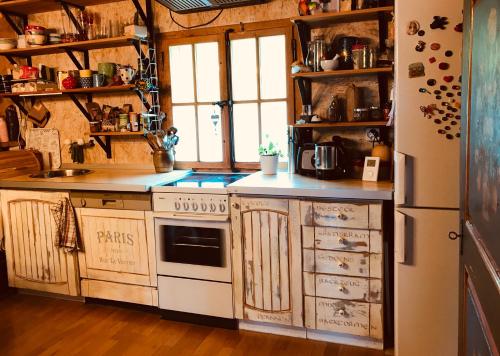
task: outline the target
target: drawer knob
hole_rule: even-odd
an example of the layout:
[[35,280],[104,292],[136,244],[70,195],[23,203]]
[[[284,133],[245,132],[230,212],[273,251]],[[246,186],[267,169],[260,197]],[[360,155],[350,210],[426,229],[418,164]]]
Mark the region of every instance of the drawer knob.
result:
[[241,206],[237,203],[233,203],[232,205],[234,209],[239,209],[240,207]]
[[338,219],[341,220],[347,220],[348,218],[345,214],[341,213],[340,212],[337,216]]
[[343,262],[338,262],[338,267],[341,268],[345,268],[346,266],[347,265]]
[[347,243],[347,241],[343,238],[342,237],[338,239],[339,244],[346,245]]
[[339,309],[337,312],[338,315],[343,316],[347,315],[346,311],[344,310],[346,309]]
[[347,289],[343,286],[341,286],[337,289],[341,292],[345,292],[346,290]]

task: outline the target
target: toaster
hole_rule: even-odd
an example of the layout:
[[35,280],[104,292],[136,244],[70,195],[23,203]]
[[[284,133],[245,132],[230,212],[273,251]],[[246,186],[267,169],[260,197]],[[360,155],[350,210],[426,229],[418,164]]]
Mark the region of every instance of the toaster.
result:
[[301,145],[298,150],[297,161],[297,169],[299,174],[303,175],[312,176],[316,176],[316,170],[314,164],[315,145],[311,143]]

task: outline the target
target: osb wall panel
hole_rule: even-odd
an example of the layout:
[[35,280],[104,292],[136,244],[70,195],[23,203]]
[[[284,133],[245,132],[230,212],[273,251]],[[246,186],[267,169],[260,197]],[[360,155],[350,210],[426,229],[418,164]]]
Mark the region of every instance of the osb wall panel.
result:
[[[59,98],[52,99],[44,98],[43,102],[51,113],[51,118],[47,125],[48,128],[56,128],[60,131],[61,149],[63,163],[71,163],[68,147],[63,145],[64,140],[68,139],[73,140],[83,138],[88,142],[89,126],[87,120],[69,99]],[[112,138],[112,159],[107,159],[103,150],[99,146],[85,150],[85,164],[132,164],[152,166],[151,151],[143,138],[131,138]],[[221,16],[209,26],[220,26],[239,23],[244,23],[277,19],[290,17],[296,15],[296,0],[275,0],[266,4],[249,7],[244,7],[224,10]],[[137,56],[133,47],[90,51],[91,69],[96,69],[99,62],[110,62],[136,65]],[[130,0],[120,2],[89,7],[89,10],[97,12],[102,16],[103,21],[129,21],[135,13],[135,8]],[[141,107],[139,99],[135,95],[121,94],[112,96],[94,95],[94,102],[116,106],[121,106],[126,103],[131,103],[135,111],[140,111]],[[32,15],[28,18],[31,23],[63,31],[61,11]],[[159,4],[154,3],[155,21],[156,27],[160,32],[177,31],[182,29],[171,21],[167,9]],[[65,54],[35,57],[33,61],[35,65],[39,63],[56,67],[60,70],[76,69],[74,65]],[[206,22],[219,12],[211,11],[202,13],[185,15],[174,14],[175,19],[184,25],[193,25]],[[81,97],[83,104],[85,98]],[[7,27],[2,25],[2,30]]]
[[[9,27],[3,16],[0,13],[0,38],[14,38],[15,34],[13,30]],[[6,58],[0,56],[0,74],[6,73],[6,71],[10,66],[10,64]],[[6,107],[12,104],[10,100],[0,99],[0,116],[4,115]]]

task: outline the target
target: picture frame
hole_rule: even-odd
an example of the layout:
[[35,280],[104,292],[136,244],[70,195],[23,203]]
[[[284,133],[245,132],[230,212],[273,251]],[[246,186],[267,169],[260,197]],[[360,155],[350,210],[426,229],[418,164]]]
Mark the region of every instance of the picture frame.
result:
[[365,159],[362,180],[365,181],[378,181],[378,177],[380,164],[380,157],[378,157],[366,156]]

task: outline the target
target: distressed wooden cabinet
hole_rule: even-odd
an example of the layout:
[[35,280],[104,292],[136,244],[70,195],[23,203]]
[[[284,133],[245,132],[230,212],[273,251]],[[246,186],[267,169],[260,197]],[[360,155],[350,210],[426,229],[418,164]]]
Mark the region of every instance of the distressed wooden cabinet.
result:
[[158,305],[155,254],[155,243],[152,213],[148,211],[108,209],[77,208],[77,217],[83,246],[83,250],[79,254],[79,262],[83,296],[115,300],[147,305]]
[[61,248],[56,247],[56,223],[49,208],[63,199],[69,198],[68,193],[58,192],[1,190],[0,195],[5,237],[5,246],[7,261],[9,286],[75,296],[79,294],[80,288],[78,273],[77,257],[76,253],[67,253]]
[[252,198],[233,196],[231,200],[231,213],[233,236],[233,280],[236,318],[246,320],[296,326],[303,326],[302,303],[300,220],[299,200]]
[[374,346],[383,347],[383,280],[384,276],[382,218],[382,202],[364,202],[356,203],[348,202],[300,201],[302,234],[305,328],[363,337],[374,341]]

